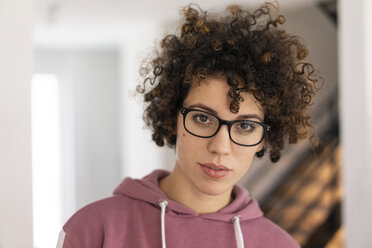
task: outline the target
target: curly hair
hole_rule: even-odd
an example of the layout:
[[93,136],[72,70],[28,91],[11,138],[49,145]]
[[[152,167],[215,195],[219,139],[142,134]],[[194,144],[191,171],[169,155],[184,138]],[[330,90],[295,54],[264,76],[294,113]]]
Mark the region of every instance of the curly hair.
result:
[[[307,107],[313,103],[314,96],[320,77],[315,74],[313,66],[303,60],[308,56],[308,50],[298,37],[289,34],[277,27],[285,22],[285,17],[281,14],[273,18],[271,10],[279,8],[272,3],[267,2],[252,13],[239,6],[228,6],[225,15],[213,15],[204,11],[197,5],[191,4],[183,8],[181,12],[184,19],[177,33],[168,35],[161,40],[160,45],[153,54],[154,56],[147,63],[143,63],[140,72],[144,79],[141,85],[137,85],[137,92],[144,94],[144,101],[146,105],[143,118],[147,126],[151,127],[153,132],[152,138],[158,146],[168,145],[174,147],[176,140],[175,130],[179,109],[187,95],[192,84],[200,84],[208,77],[224,77],[230,87],[228,95],[231,100],[230,105],[230,111],[236,114],[239,110],[239,104],[244,99],[240,96],[240,92],[249,92],[261,103],[265,115],[264,122],[272,126],[265,139],[265,149],[270,149],[270,158],[273,163],[278,161],[286,139],[291,143],[295,143],[300,139],[307,138],[312,130],[311,139],[314,135],[314,129],[310,123],[310,117],[307,112]],[[263,155],[262,151],[256,154],[259,158]]]

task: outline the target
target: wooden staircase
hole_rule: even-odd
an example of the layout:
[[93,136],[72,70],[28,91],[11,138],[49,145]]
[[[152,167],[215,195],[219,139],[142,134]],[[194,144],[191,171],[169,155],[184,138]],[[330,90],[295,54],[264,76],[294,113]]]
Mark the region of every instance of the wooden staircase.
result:
[[340,159],[341,149],[337,138],[326,142],[328,145],[321,147],[315,152],[311,154],[284,179],[282,184],[276,189],[270,197],[263,202],[262,208],[266,216],[290,233],[295,240],[304,248],[313,248],[326,247],[331,248],[338,247],[342,247],[342,243],[341,214],[340,205],[342,194],[340,179],[340,172],[341,166]]

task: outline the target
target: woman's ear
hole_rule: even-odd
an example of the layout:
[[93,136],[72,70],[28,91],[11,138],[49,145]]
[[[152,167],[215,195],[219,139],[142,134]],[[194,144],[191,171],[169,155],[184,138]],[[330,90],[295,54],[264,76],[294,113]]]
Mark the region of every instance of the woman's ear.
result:
[[256,152],[256,156],[258,157],[262,157],[264,155],[265,151],[265,146],[264,141],[262,141],[259,146],[258,148],[258,152]]
[[260,151],[256,152],[256,156],[258,157],[262,157],[264,154],[265,150],[264,146]]

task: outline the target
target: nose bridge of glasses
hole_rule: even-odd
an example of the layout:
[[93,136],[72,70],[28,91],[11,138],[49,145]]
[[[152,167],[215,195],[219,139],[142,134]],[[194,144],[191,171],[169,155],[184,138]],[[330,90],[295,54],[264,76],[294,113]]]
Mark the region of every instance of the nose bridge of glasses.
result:
[[223,129],[223,126],[226,125],[226,130],[228,134],[230,140],[231,138],[230,131],[231,123],[233,123],[219,118],[217,116],[216,118],[218,119],[219,123],[218,127],[214,135],[216,135],[221,132],[221,129]]
[[226,154],[230,152],[232,143],[231,137],[229,129],[230,129],[229,122],[225,121],[220,121],[219,126],[216,131],[210,138],[209,143],[208,141],[209,147],[208,145],[209,149],[217,153],[224,154]]
[[228,127],[230,127],[230,125],[232,122],[218,118],[220,125],[220,126],[225,125]]

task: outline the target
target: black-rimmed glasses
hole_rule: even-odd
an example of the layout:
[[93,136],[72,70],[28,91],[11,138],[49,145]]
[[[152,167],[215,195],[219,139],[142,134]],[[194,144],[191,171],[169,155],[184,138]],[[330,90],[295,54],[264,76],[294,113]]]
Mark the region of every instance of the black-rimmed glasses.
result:
[[181,106],[180,111],[183,116],[183,122],[185,130],[189,133],[197,137],[204,138],[209,138],[215,135],[219,130],[222,125],[227,125],[231,141],[238,145],[245,146],[255,146],[259,144],[264,138],[267,133],[270,129],[269,125],[254,121],[248,120],[238,120],[230,121],[224,120],[212,114],[202,110],[182,107]]

